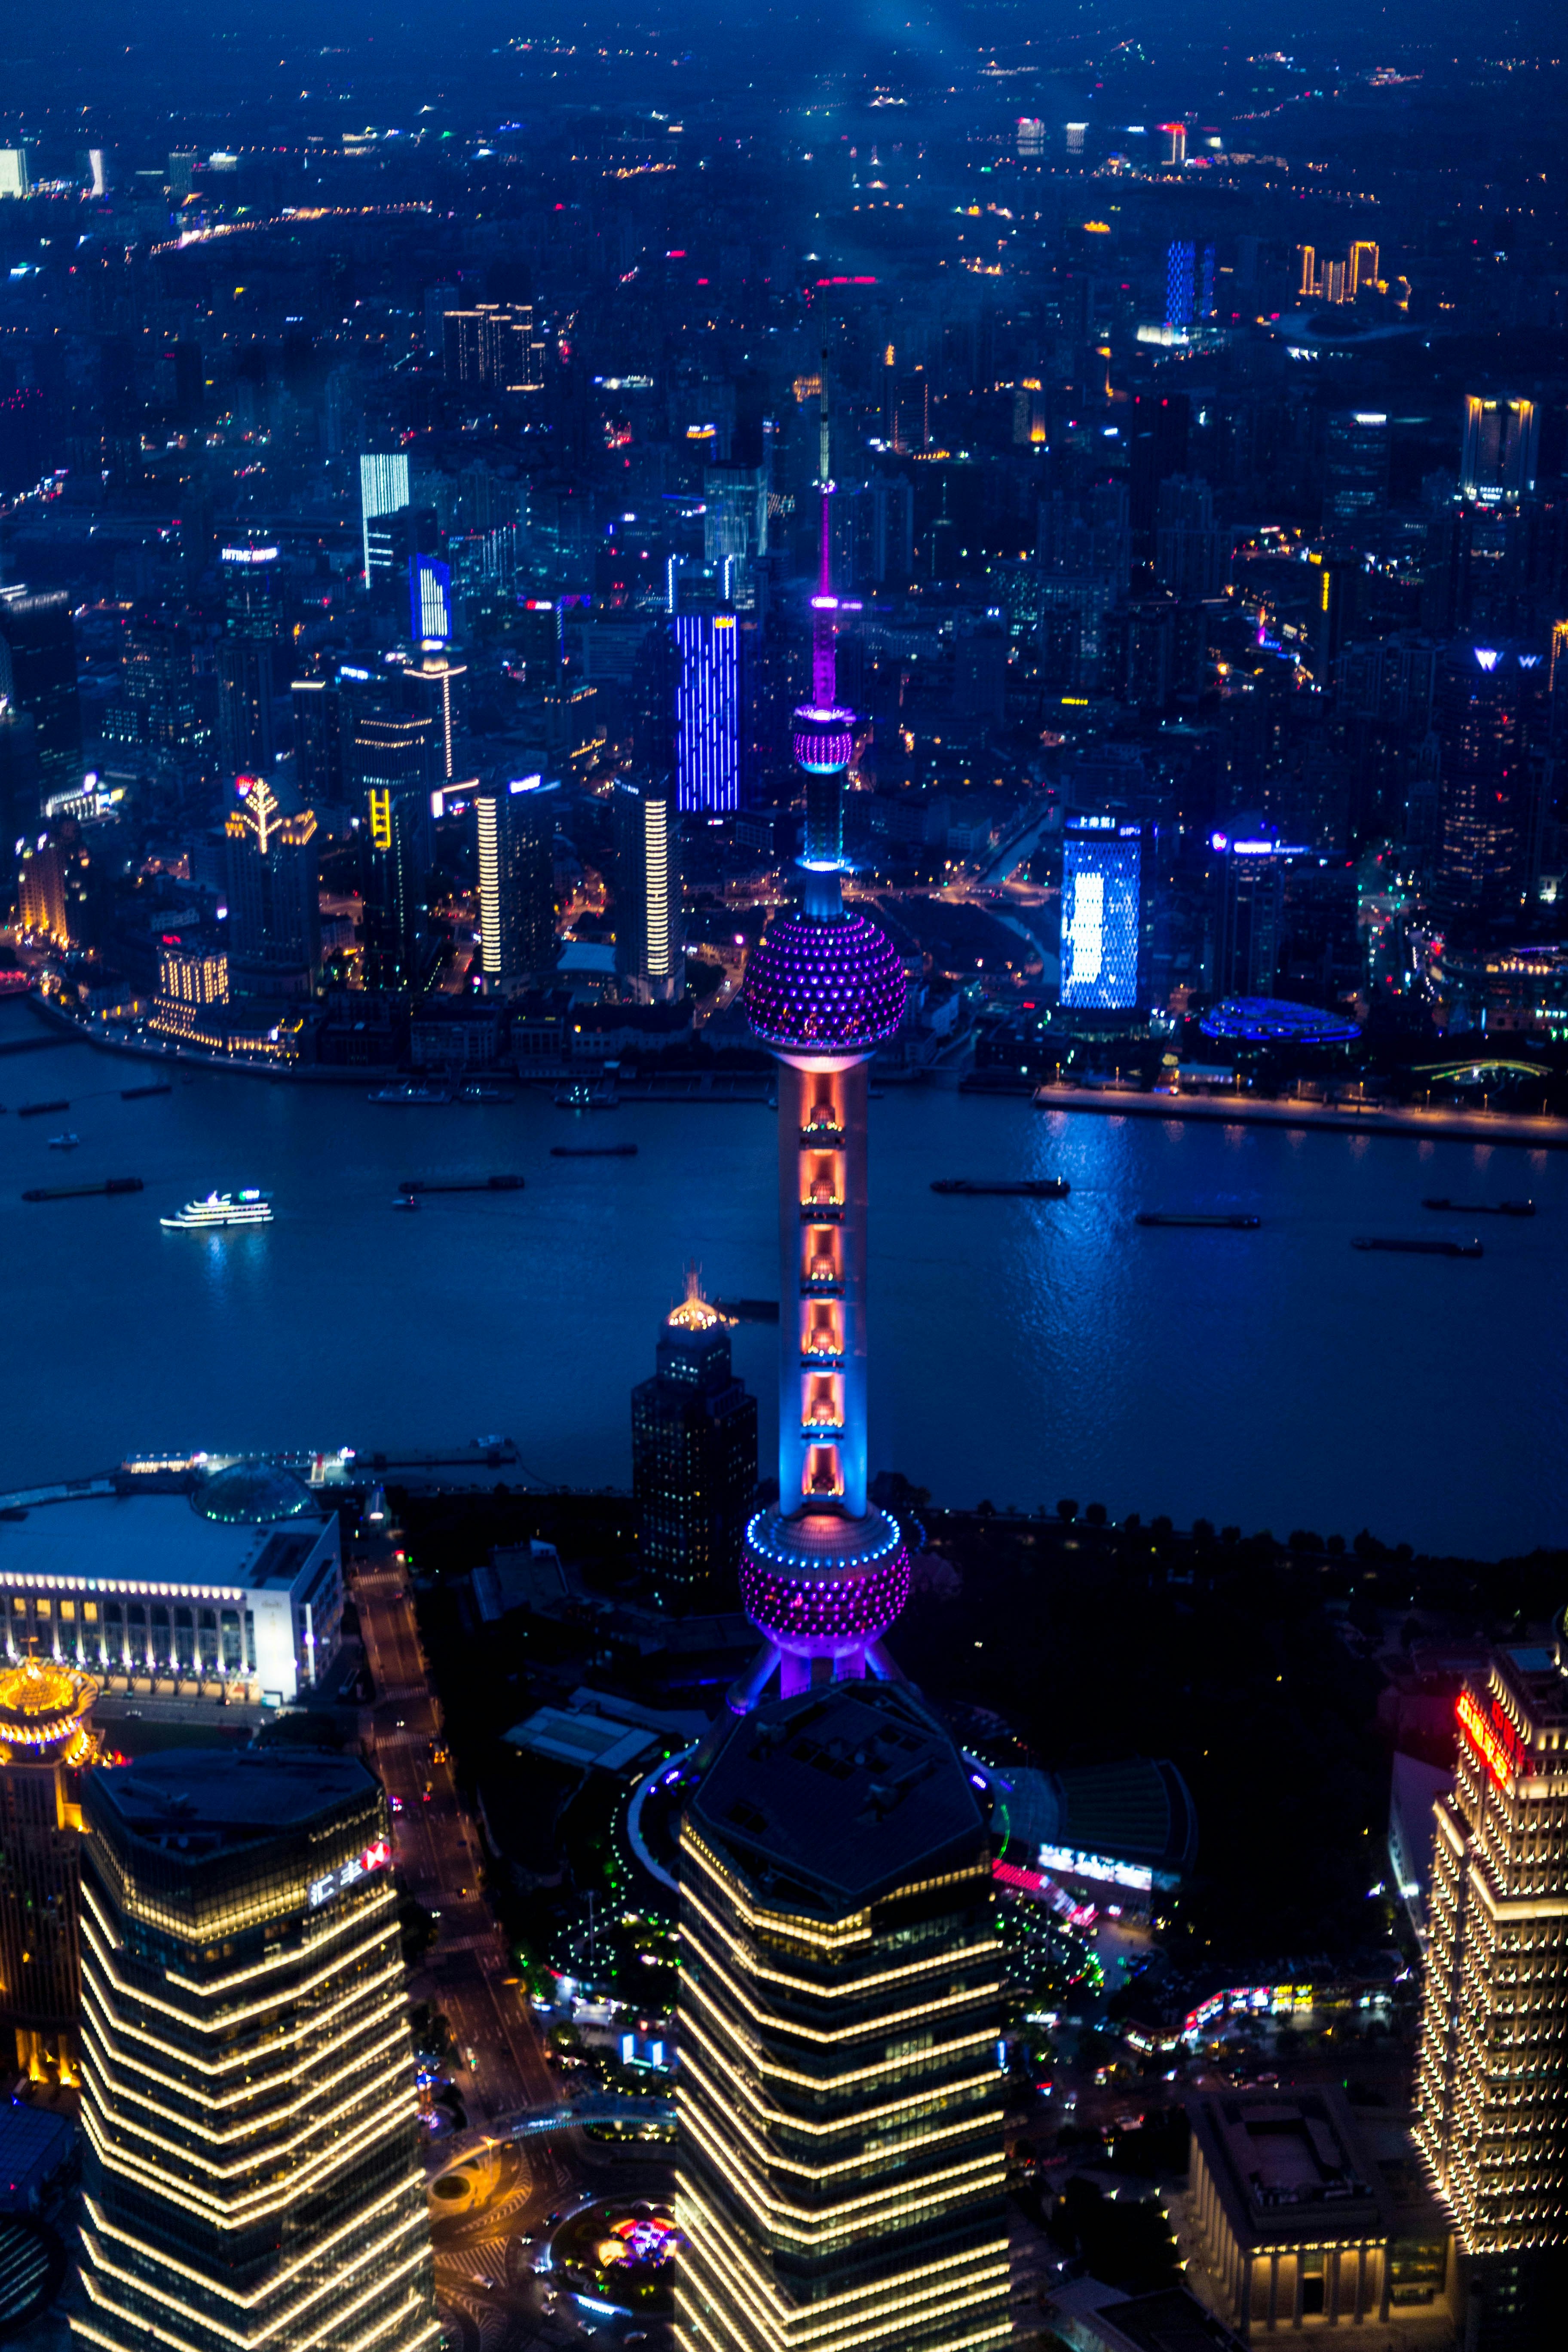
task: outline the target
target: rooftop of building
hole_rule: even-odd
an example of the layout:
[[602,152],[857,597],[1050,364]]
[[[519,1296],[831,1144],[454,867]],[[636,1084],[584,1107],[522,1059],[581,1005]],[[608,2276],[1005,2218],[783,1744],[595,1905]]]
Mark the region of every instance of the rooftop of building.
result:
[[1448,2226],[1428,2187],[1405,2119],[1391,2112],[1358,2115],[1336,2085],[1205,2095],[1188,2102],[1194,2142],[1202,2150],[1237,2242],[1263,2246],[1360,2238],[1395,2231],[1403,2234],[1440,2233]]
[[87,1803],[91,1813],[113,1816],[131,1833],[157,1844],[209,1851],[227,1849],[304,1827],[317,1819],[373,1798],[378,1783],[359,1759],[328,1751],[180,1749],[156,1752],[122,1769],[91,1775]]
[[186,1588],[233,1594],[289,1590],[320,1543],[330,1523],[302,1482],[272,1465],[242,1463],[218,1475],[193,1492],[186,1479],[126,1479],[91,1492],[35,1497],[0,1508],[0,1584],[110,1591],[129,1588]]
[[729,1734],[690,1803],[688,1819],[704,1842],[720,1846],[775,1901],[837,1918],[865,1906],[905,1884],[962,1864],[982,1849],[989,1824],[986,1806],[948,1734],[910,1690],[898,1685],[843,1683],[758,1708]]

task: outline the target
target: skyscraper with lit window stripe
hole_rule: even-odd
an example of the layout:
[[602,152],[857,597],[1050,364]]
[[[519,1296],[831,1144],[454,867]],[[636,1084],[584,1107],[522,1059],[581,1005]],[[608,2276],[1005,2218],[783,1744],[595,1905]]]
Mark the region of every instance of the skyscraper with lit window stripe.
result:
[[102,2352],[222,2352],[263,2346],[279,2352],[416,2352],[437,2342],[401,1948],[384,1793],[363,1765],[337,1754],[163,1752],[87,1783],[82,1876],[83,2118],[88,2151],[78,2337]]
[[718,818],[739,808],[740,726],[739,633],[734,612],[679,612],[671,622],[678,655],[676,751],[679,807],[681,813]]
[[1568,1637],[1559,1615],[1549,1644],[1501,1648],[1459,1693],[1455,1790],[1437,1802],[1429,1913],[1430,1929],[1416,2089],[1417,2139],[1450,2206],[1487,2318],[1474,2328],[1477,2342],[1546,2343],[1546,2309],[1559,2328],[1568,2262]]
[[761,1709],[735,1727],[701,1780],[682,1821],[679,1872],[681,1952],[679,2218],[688,2241],[676,2291],[684,2352],[979,2352],[1009,2340],[999,2036],[1004,2005],[985,1808],[948,1736],[904,1686],[860,1682],[805,1692]]

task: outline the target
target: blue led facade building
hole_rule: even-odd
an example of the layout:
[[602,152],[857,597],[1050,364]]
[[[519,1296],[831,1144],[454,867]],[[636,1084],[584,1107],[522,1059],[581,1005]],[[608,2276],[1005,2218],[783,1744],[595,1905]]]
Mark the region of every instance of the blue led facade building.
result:
[[731,611],[678,613],[671,621],[679,664],[676,688],[676,752],[679,812],[715,819],[736,811],[740,803],[740,728],[739,634],[736,616]]
[[410,612],[410,634],[416,642],[427,645],[446,645],[451,637],[451,573],[447,565],[426,554],[413,554],[409,563]]
[[1175,239],[1168,246],[1165,320],[1166,326],[1174,330],[1186,331],[1194,325],[1195,303],[1194,265],[1194,245],[1191,239]]
[[1064,1007],[1129,1010],[1139,1004],[1143,847],[1141,826],[1105,816],[1069,818],[1066,831],[1061,902],[1060,1002]]

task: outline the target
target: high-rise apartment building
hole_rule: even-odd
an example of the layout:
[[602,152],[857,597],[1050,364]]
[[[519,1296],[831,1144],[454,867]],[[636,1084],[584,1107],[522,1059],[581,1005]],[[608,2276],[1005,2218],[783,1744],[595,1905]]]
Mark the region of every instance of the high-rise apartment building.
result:
[[678,654],[676,751],[679,808],[684,814],[716,819],[738,810],[740,803],[740,720],[739,632],[734,611],[679,612],[671,622]]
[[148,2343],[177,2344],[188,2352],[233,2352],[236,2344],[415,2352],[437,2342],[404,1975],[384,1794],[362,1763],[334,1753],[164,1751],[87,1783],[82,1876],[83,2121],[87,2147],[79,2310],[72,2332],[99,2352],[143,2352]]
[[842,1682],[764,1706],[735,1727],[686,1808],[680,1832],[680,2145],[676,2210],[689,2242],[676,2292],[682,2335],[692,2352],[776,2352],[780,2345],[880,2352],[984,2352],[1010,2339],[1002,2116],[1005,2079],[997,2062],[1004,1990],[985,1811],[951,1739],[904,1685]]
[[1065,1007],[1130,1010],[1139,1003],[1142,909],[1142,827],[1108,816],[1084,816],[1067,819],[1063,848],[1060,948],[1060,1003]]
[[76,2081],[79,2050],[79,1851],[81,1832],[80,1776],[96,1759],[89,1717],[100,1685],[57,1658],[30,1654],[0,1669],[0,2020],[15,2032],[16,2065],[36,2080]]
[[321,967],[317,820],[310,808],[286,810],[279,793],[266,777],[238,777],[226,828],[228,942],[231,968],[237,975],[247,972],[275,987],[287,979],[308,991]]
[[1460,641],[1445,647],[1437,661],[1432,714],[1439,756],[1436,902],[1448,925],[1473,940],[1500,938],[1528,919],[1540,873],[1543,821],[1551,801],[1550,671],[1544,656],[1531,648]]
[[1216,896],[1213,919],[1213,988],[1217,994],[1266,997],[1275,994],[1284,945],[1285,881],[1289,863],[1305,854],[1302,845],[1283,843],[1277,833],[1254,814],[1238,817],[1234,833],[1215,833],[1211,840]]
[[223,548],[220,563],[225,608],[224,635],[216,654],[219,762],[226,772],[267,773],[272,767],[276,751],[272,702],[277,688],[275,651],[283,621],[278,547],[247,543]]
[[732,1575],[757,1481],[757,1402],[733,1371],[728,1328],[702,1296],[695,1269],[690,1269],[684,1300],[668,1316],[658,1337],[656,1374],[632,1391],[633,1489],[641,1552],[667,1599],[713,1598]]
[[0,686],[17,709],[32,718],[43,798],[76,792],[83,774],[82,733],[71,601],[65,592],[31,593],[18,586],[0,587],[0,635],[10,677],[10,687]]
[[1231,533],[1215,521],[1211,487],[1204,478],[1175,474],[1160,483],[1156,496],[1154,563],[1156,583],[1186,601],[1221,596],[1228,583],[1231,562]]
[[160,613],[144,611],[135,614],[128,628],[122,662],[125,699],[133,716],[136,740],[156,751],[174,753],[196,750],[205,738],[198,713],[194,646],[186,628]]
[[1462,497],[1481,503],[1516,502],[1534,492],[1540,429],[1540,405],[1523,398],[1496,398],[1470,395],[1465,402],[1459,485]]
[[514,394],[538,392],[544,383],[545,343],[535,325],[532,305],[482,303],[465,308],[453,307],[444,312],[443,362],[447,383]]
[[363,861],[364,975],[367,987],[383,989],[417,986],[425,972],[427,932],[427,881],[431,861],[430,720],[420,716],[368,709],[356,718],[346,759],[347,782],[359,804]]
[[1568,2262],[1568,2105],[1562,2089],[1568,2063],[1568,1639],[1560,1615],[1548,1644],[1499,1649],[1460,1692],[1455,1790],[1438,1801],[1428,1919],[1430,1930],[1417,2078],[1417,2138],[1454,2217],[1472,2273],[1465,2345],[1513,2346],[1525,2352],[1555,2339]]
[[20,859],[28,840],[37,835],[41,812],[40,785],[36,726],[30,716],[15,707],[4,684],[4,655],[0,652],[0,924],[9,920],[15,906]]
[[1196,312],[1195,252],[1193,239],[1172,240],[1167,249],[1166,265],[1165,326],[1184,334],[1193,327]]
[[553,845],[560,787],[536,776],[479,784],[475,793],[480,933],[480,965],[487,992],[542,974],[553,967],[556,955],[553,885]]
[[615,875],[616,971],[657,1001],[671,1001],[685,991],[678,832],[672,798],[667,783],[621,779],[615,787],[616,851]]
[[1385,412],[1368,410],[1333,411],[1328,418],[1325,452],[1324,528],[1349,535],[1363,529],[1385,511],[1388,500],[1390,450],[1389,417]]
[[440,790],[457,782],[463,728],[463,697],[468,677],[467,665],[452,658],[437,644],[426,643],[419,660],[401,671],[401,690],[405,708],[428,721],[430,765],[434,789]]

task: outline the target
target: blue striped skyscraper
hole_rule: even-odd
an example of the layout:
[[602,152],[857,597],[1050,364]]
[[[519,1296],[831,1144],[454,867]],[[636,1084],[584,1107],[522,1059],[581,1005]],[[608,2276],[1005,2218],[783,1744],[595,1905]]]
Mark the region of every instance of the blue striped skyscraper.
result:
[[734,812],[740,805],[740,698],[738,629],[733,611],[679,613],[671,621],[678,655],[676,751],[679,807],[681,814],[717,818]]

